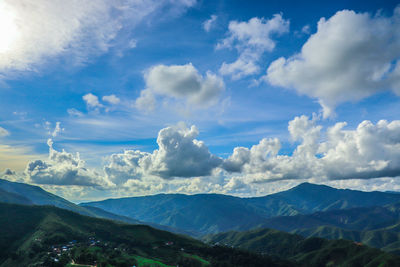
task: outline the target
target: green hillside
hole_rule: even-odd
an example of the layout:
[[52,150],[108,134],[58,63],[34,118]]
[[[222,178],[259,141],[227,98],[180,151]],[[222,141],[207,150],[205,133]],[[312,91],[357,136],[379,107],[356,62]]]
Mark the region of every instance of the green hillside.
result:
[[[179,264],[185,266],[292,266],[292,263],[229,248],[219,247],[210,247],[196,240],[159,230],[143,225],[132,225],[116,223],[112,221],[84,216],[62,209],[46,206],[28,206],[0,203],[0,233],[0,266],[63,266],[67,264],[74,266],[72,260],[76,263],[83,264],[92,264],[96,261],[101,266],[131,266],[140,262],[159,262],[161,266],[167,265],[172,266]],[[66,250],[62,252],[64,245]]]
[[258,227],[265,228],[270,228],[293,233],[299,234],[305,237],[318,237],[330,239],[345,239],[363,243],[369,246],[379,248],[389,252],[400,253],[400,203],[395,203],[381,207],[359,208],[318,212],[312,214],[291,216],[280,216],[267,219]]
[[393,226],[385,228],[373,230],[360,231],[354,230],[348,230],[332,226],[321,226],[313,228],[303,229],[297,229],[290,232],[295,233],[301,235],[305,237],[319,237],[329,239],[343,239],[352,240],[372,247],[379,248],[385,251],[397,254],[400,254],[400,234],[399,229],[392,229],[395,228],[400,228],[399,224]]
[[318,238],[305,238],[301,236],[269,229],[258,229],[244,232],[230,232],[207,236],[204,240],[211,244],[219,244],[248,250],[256,252],[260,254],[279,255],[285,255],[287,259],[296,261],[303,266],[400,266],[400,257],[386,253],[380,250],[345,240],[329,240]]

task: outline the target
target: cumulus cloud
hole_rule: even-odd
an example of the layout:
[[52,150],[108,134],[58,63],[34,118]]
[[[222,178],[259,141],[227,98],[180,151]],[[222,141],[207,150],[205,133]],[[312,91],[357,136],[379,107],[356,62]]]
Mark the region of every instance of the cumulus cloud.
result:
[[120,99],[116,96],[113,93],[112,95],[104,96],[103,95],[102,100],[109,103],[110,104],[116,105],[116,104],[120,103]]
[[158,65],[149,69],[145,74],[146,89],[140,92],[140,96],[136,101],[136,107],[143,110],[154,110],[156,103],[156,96],[165,97],[184,100],[191,104],[201,107],[207,107],[217,102],[222,91],[226,88],[223,81],[220,77],[208,71],[205,76],[200,75],[196,68],[191,63],[184,65],[173,65],[169,66],[163,65]]
[[317,32],[310,36],[299,53],[287,58],[282,57],[272,62],[268,68],[267,73],[263,78],[273,85],[293,89],[300,93],[317,99],[323,108],[325,117],[332,115],[336,106],[342,102],[351,101],[356,101],[382,91],[391,91],[399,95],[400,91],[400,7],[396,7],[392,17],[386,17],[380,14],[373,16],[367,13],[358,13],[348,10],[339,11],[329,19],[321,18],[318,24]]
[[207,32],[209,32],[215,23],[217,19],[217,16],[215,15],[211,15],[210,19],[207,20],[203,22],[203,29]]
[[106,52],[112,47],[121,30],[126,32],[134,28],[138,23],[152,15],[165,16],[178,14],[187,8],[192,6],[197,2],[194,0],[162,1],[156,0],[130,0],[110,1],[104,0],[90,1],[72,0],[68,1],[58,0],[40,0],[34,1],[12,0],[5,0],[0,2],[0,33],[2,37],[0,41],[0,73],[7,74],[18,71],[35,71],[43,64],[60,56],[74,64],[83,64],[88,61],[90,57]]
[[89,93],[85,95],[81,98],[86,102],[86,105],[90,108],[100,108],[104,106],[99,102],[99,100],[97,96],[92,94],[93,93]]
[[[236,147],[228,158],[224,159],[210,153],[208,149],[204,143],[195,139],[199,133],[196,127],[187,128],[183,125],[171,126],[160,131],[157,140],[159,148],[151,153],[137,150],[128,150],[110,156],[104,169],[107,179],[118,185],[128,186],[130,180],[138,180],[130,183],[143,190],[146,185],[154,191],[155,185],[168,182],[163,188],[167,188],[187,192],[246,192],[257,190],[253,187],[263,183],[268,183],[285,180],[323,182],[328,183],[332,180],[368,179],[400,176],[400,121],[389,122],[382,120],[374,124],[369,121],[362,121],[356,129],[350,130],[344,129],[346,123],[340,122],[325,130],[319,123],[319,116],[308,117],[303,115],[295,118],[287,125],[292,141],[297,143],[295,149],[289,154],[281,154],[281,141],[276,138],[265,138],[250,148],[242,147]],[[185,177],[190,179],[173,179]]]
[[223,63],[220,69],[220,73],[224,75],[230,75],[234,79],[238,79],[244,76],[252,75],[258,73],[260,69],[258,64],[261,57],[264,53],[273,51],[276,45],[276,42],[273,37],[289,32],[289,21],[284,19],[281,14],[275,14],[271,19],[259,18],[255,17],[246,22],[230,21],[229,26],[228,37],[227,37],[217,44],[217,49],[227,48],[230,49],[234,48],[238,51],[239,55],[238,59],[231,63]]
[[300,116],[291,121],[288,128],[293,140],[301,142],[291,155],[279,155],[280,143],[278,139],[264,139],[250,149],[242,147],[235,148],[233,154],[225,160],[222,166],[225,170],[250,175],[252,182],[257,183],[279,180],[292,179],[318,179],[319,181],[349,179],[367,179],[385,177],[395,177],[400,176],[400,121],[389,122],[382,120],[375,124],[369,121],[362,121],[355,130],[344,130],[346,123],[341,122],[328,129],[323,136],[322,127],[317,124],[318,118],[314,117],[310,119],[306,116]]
[[[281,187],[287,188],[293,186],[297,183],[306,181],[329,184],[334,180],[341,184],[356,188],[361,185],[372,189],[370,182],[363,182],[358,180],[382,179],[400,187],[400,182],[396,182],[400,174],[400,121],[379,121],[375,124],[369,121],[363,121],[354,129],[346,129],[346,122],[339,122],[326,129],[319,125],[320,117],[314,116],[310,118],[305,115],[293,118],[288,125],[291,140],[296,143],[292,153],[281,153],[281,140],[274,138],[265,138],[250,148],[236,147],[228,158],[224,159],[212,154],[204,143],[196,139],[199,133],[195,126],[187,127],[183,124],[167,127],[159,131],[157,140],[158,148],[151,153],[138,150],[128,150],[110,155],[106,160],[102,174],[87,168],[78,154],[74,155],[65,151],[59,152],[54,149],[51,138],[49,142],[49,158],[45,160],[32,160],[25,169],[27,181],[32,183],[53,186],[68,186],[106,188],[111,188],[112,192],[142,194],[168,192],[201,193],[199,192],[229,193],[243,195],[273,193]],[[387,188],[381,183],[377,182],[381,188]],[[8,175],[13,179],[14,175]],[[268,183],[267,187],[262,185]]]
[[9,131],[8,131],[5,129],[1,127],[0,128],[0,137],[4,137],[9,135],[10,134]]
[[199,133],[195,126],[188,128],[184,125],[180,124],[176,126],[171,126],[160,130],[157,140],[159,148],[151,153],[139,151],[127,150],[123,153],[110,155],[109,164],[103,168],[109,180],[117,184],[121,184],[130,179],[135,179],[139,180],[143,177],[150,176],[160,177],[164,179],[171,179],[177,177],[182,177],[184,178],[210,175],[215,168],[221,164],[222,159],[210,153],[206,145],[201,141],[195,139]]
[[36,184],[55,185],[71,185],[82,186],[105,187],[111,185],[104,178],[99,175],[96,171],[86,168],[84,161],[80,159],[79,153],[74,155],[63,150],[62,152],[56,151],[53,147],[53,143],[52,139],[48,139],[49,152],[49,156],[47,160],[35,160],[28,163],[25,171],[28,181]]

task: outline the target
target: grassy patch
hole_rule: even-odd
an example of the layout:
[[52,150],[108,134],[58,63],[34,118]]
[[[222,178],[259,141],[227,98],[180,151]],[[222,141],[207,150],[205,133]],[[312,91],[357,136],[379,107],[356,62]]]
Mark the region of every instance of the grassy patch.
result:
[[196,255],[193,255],[185,253],[182,255],[188,258],[194,259],[200,262],[202,266],[210,266],[210,262],[209,262],[206,260]]
[[139,256],[134,256],[134,257],[137,262],[138,267],[173,267],[168,265],[167,265],[155,260],[150,259]]

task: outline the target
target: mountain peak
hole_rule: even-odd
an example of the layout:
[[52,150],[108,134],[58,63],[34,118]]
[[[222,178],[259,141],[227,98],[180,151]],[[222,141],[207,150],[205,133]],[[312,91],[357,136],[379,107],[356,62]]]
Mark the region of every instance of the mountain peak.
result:
[[315,184],[307,182],[304,182],[288,190],[289,191],[306,190],[337,190],[339,189],[335,188],[325,185],[321,184]]

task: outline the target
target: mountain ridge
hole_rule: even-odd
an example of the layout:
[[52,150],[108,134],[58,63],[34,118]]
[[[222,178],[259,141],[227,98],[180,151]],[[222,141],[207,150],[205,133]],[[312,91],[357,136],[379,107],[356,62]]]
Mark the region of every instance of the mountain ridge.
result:
[[145,222],[150,222],[182,229],[191,232],[198,232],[197,236],[212,233],[222,232],[232,230],[246,230],[256,227],[269,218],[279,216],[291,216],[309,214],[320,211],[361,207],[378,206],[400,202],[400,194],[380,192],[366,192],[355,190],[338,189],[327,186],[307,183],[303,183],[291,189],[261,197],[242,198],[223,194],[196,194],[192,195],[180,194],[159,194],[141,197],[131,197],[107,199],[102,201],[80,203],[79,206],[93,206],[120,215],[127,216]]

